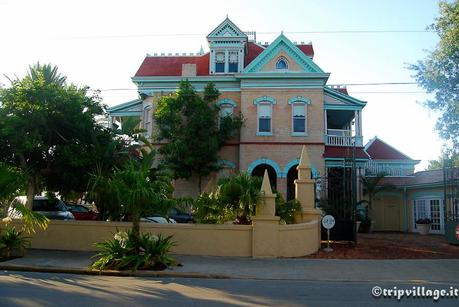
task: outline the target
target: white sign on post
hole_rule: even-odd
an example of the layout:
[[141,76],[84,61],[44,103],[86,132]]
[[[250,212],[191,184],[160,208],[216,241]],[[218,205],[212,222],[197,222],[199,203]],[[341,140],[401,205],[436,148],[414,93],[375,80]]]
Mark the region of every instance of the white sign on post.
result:
[[335,221],[334,217],[330,215],[327,215],[322,218],[322,225],[326,230],[327,228],[327,247],[323,249],[325,250],[323,251],[330,252],[334,250],[330,247],[330,229],[334,227],[335,223]]
[[335,224],[335,220],[333,216],[329,215],[325,215],[322,220],[322,224],[324,228],[329,229],[333,228]]

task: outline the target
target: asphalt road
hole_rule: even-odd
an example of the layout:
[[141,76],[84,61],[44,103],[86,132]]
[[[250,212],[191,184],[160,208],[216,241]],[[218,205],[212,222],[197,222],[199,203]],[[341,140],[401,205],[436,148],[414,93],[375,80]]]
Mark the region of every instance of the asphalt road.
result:
[[[432,298],[402,298],[400,302],[393,298],[374,298],[371,293],[373,287],[377,285],[384,289],[410,289],[414,286],[422,286],[426,289],[448,289],[452,286],[459,288],[459,284],[433,283],[409,283],[337,282],[321,282],[289,280],[209,279],[117,277],[22,272],[4,272],[0,273],[0,307],[17,306],[128,306],[132,307],[143,306],[219,306],[223,305],[246,306],[383,306],[391,305],[430,306],[435,304]],[[442,298],[434,305],[441,306],[459,306],[459,298]]]

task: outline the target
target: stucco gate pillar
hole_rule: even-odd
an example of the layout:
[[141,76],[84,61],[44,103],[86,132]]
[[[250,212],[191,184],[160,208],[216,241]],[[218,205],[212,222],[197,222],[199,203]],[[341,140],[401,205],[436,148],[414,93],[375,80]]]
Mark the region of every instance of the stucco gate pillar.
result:
[[279,223],[280,217],[275,216],[275,204],[276,194],[272,193],[269,179],[267,171],[265,169],[261,191],[262,196],[260,202],[256,208],[256,215],[252,219],[253,230],[252,237],[252,256],[255,258],[273,258],[279,256]]
[[316,220],[318,221],[318,234],[317,243],[320,249],[321,241],[321,218],[322,214],[321,210],[315,208],[315,200],[314,185],[315,181],[311,177],[311,166],[308,154],[305,146],[303,146],[300,159],[300,162],[297,168],[298,172],[298,179],[294,180],[295,186],[295,199],[299,201],[302,207],[302,211],[301,216],[296,215],[296,222],[308,222]]

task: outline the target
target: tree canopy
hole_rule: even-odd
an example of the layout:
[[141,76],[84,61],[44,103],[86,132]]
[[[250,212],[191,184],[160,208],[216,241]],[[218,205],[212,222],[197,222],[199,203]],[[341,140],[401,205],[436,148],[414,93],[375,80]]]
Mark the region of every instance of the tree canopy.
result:
[[66,78],[59,74],[56,66],[36,64],[30,67],[29,74],[22,79],[11,80],[11,86],[0,90],[0,150],[1,154],[0,161],[20,169],[26,178],[27,185],[28,205],[30,207],[34,194],[41,188],[45,188],[64,194],[74,191],[84,191],[89,177],[89,172],[97,163],[97,157],[101,157],[106,145],[112,140],[110,131],[96,124],[95,117],[103,114],[104,110],[97,93],[93,95],[88,95],[88,88],[65,84]]
[[163,97],[159,100],[157,109],[154,115],[158,128],[157,139],[166,141],[159,150],[162,156],[163,163],[172,170],[175,178],[182,178],[189,179],[195,174],[198,178],[198,187],[201,192],[201,178],[219,169],[218,159],[218,152],[228,140],[232,138],[237,130],[242,124],[242,118],[236,115],[219,118],[219,109],[215,103],[219,96],[219,92],[212,83],[207,84],[202,96],[198,94],[189,81],[181,81],[178,92]]
[[436,126],[440,136],[449,143],[451,143],[456,152],[459,148],[459,0],[451,1],[439,1],[440,15],[429,28],[435,31],[439,35],[440,41],[434,50],[429,52],[424,60],[419,61],[414,65],[410,65],[410,69],[414,71],[416,80],[419,85],[426,89],[428,93],[434,93],[435,98],[424,103],[427,107],[439,113],[439,117]]
[[446,165],[450,165],[455,167],[459,167],[459,154],[456,154],[448,156],[447,153],[445,156],[441,157],[440,157],[436,160],[429,160],[429,164],[427,168],[429,170],[442,169],[444,166],[444,160],[445,158],[449,160],[447,164],[446,162]]

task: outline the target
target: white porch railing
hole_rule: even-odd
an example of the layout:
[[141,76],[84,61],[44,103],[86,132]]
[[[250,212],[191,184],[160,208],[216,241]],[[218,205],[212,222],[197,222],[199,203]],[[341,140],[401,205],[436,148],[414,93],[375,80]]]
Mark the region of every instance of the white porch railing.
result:
[[355,146],[363,146],[362,143],[363,143],[362,136],[352,136],[352,132],[351,130],[329,129],[328,128],[326,136],[325,134],[325,143],[326,145],[339,146],[353,146],[355,141]]

